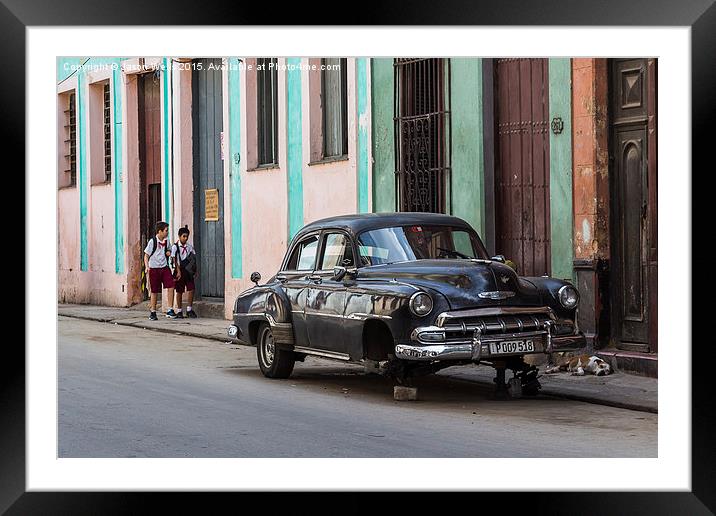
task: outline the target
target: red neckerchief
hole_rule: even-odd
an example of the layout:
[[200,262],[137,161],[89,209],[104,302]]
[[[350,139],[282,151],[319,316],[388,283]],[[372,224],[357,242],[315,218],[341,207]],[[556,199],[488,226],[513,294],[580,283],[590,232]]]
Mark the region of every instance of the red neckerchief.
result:
[[186,248],[186,244],[182,245],[180,245],[181,248],[180,255],[182,259],[188,254],[188,252]]

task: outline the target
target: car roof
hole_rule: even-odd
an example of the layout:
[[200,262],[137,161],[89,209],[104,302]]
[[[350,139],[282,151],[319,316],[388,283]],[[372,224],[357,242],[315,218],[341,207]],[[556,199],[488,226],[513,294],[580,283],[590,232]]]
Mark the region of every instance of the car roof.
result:
[[317,220],[308,224],[301,229],[297,236],[317,230],[333,228],[342,229],[354,234],[367,230],[398,226],[413,225],[445,225],[470,227],[466,221],[457,217],[443,214],[423,212],[388,212],[384,213],[369,213],[344,215]]

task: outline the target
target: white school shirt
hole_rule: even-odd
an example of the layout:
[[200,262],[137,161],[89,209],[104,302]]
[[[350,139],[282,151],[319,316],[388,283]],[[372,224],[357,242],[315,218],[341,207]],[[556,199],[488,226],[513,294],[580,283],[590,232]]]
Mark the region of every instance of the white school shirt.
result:
[[191,244],[187,242],[186,246],[183,246],[179,243],[175,243],[172,247],[171,252],[171,257],[176,257],[177,251],[179,254],[179,260],[185,260],[189,255],[193,253],[195,254],[195,250]]
[[[168,238],[163,241],[157,239],[157,243],[156,248],[152,254],[149,259],[149,267],[153,269],[156,268],[163,268],[167,266],[165,251],[165,247],[164,246],[168,245]],[[148,255],[150,253],[152,244],[152,239],[150,239],[147,244],[144,253]]]

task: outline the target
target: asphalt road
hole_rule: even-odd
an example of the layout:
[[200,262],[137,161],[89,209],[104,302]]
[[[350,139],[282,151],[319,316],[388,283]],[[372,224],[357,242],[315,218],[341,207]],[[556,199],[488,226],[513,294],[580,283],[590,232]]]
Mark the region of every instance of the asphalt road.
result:
[[543,396],[532,399],[497,401],[490,398],[491,390],[478,384],[434,375],[418,379],[418,402],[394,402],[392,395],[393,384],[382,377],[364,374],[362,368],[338,362],[308,358],[305,363],[298,363],[291,378],[284,380],[268,380],[259,372],[254,348],[190,337],[171,335],[117,325],[59,317],[59,457],[657,457],[657,415]]

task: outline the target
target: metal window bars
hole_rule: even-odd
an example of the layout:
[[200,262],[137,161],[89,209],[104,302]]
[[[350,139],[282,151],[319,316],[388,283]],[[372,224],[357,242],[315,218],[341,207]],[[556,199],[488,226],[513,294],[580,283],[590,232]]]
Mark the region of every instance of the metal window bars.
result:
[[64,127],[66,132],[66,138],[64,142],[66,146],[66,152],[65,157],[68,162],[69,168],[65,169],[65,173],[69,173],[70,177],[69,186],[76,186],[76,110],[75,93],[71,93],[67,96],[68,102],[67,109],[64,111],[66,123]]
[[278,164],[278,105],[277,101],[278,87],[278,75],[277,68],[278,60],[274,58],[258,58],[256,62],[257,66],[257,101],[258,121],[257,125],[258,135],[258,165]]
[[110,92],[110,88],[108,83],[105,83],[103,89],[103,115],[104,137],[104,160],[105,182],[111,182],[111,135]]
[[450,142],[449,127],[450,123],[449,88],[449,59],[433,58],[429,59],[399,58],[394,60],[394,124],[397,203],[401,211],[413,211],[446,213],[449,209]]

